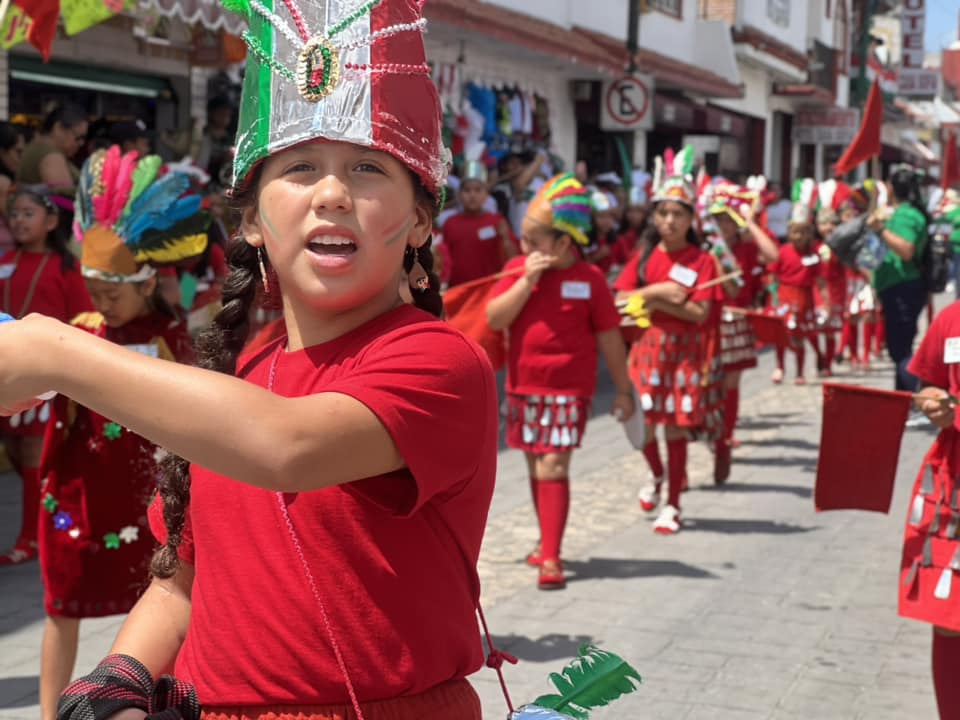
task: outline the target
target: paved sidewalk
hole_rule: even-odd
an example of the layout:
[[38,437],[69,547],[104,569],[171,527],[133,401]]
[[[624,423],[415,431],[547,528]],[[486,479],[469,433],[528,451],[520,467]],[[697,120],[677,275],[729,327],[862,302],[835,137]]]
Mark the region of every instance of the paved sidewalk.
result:
[[[634,497],[645,468],[641,454],[631,451],[617,423],[603,416],[590,422],[585,448],[574,457],[573,506],[564,551],[572,578],[566,591],[546,593],[534,589],[536,572],[522,562],[537,537],[521,453],[501,452],[497,490],[481,561],[485,609],[497,645],[521,658],[521,665],[505,669],[514,701],[526,702],[550,690],[548,672],[559,670],[583,642],[597,643],[628,658],[645,678],[640,691],[591,717],[686,720],[724,719],[853,718],[931,720],[936,718],[929,678],[929,628],[896,617],[896,581],[905,501],[918,462],[934,435],[914,430],[905,433],[894,508],[889,516],[850,512],[815,514],[811,497],[819,434],[820,386],[772,388],[768,382],[770,357],[764,357],[762,368],[745,376],[740,448],[730,483],[721,491],[711,487],[712,459],[702,444],[690,445],[691,490],[683,498],[686,528],[676,537],[654,536]],[[37,566],[0,570],[0,720],[38,718],[36,690],[43,616]],[[85,673],[106,653],[122,617],[83,622],[77,673]],[[16,488],[10,476],[0,478],[0,545],[7,546],[18,514]],[[494,672],[486,669],[473,677],[489,720],[502,719],[506,713]],[[852,380],[885,388],[892,371],[882,364],[874,374]]]

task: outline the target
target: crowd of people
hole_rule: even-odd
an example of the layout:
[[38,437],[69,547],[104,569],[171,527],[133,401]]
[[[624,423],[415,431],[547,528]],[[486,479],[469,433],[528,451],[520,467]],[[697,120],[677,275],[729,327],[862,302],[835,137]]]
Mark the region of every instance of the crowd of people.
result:
[[[302,50],[283,32],[270,52],[250,53],[251,73],[280,73],[270,98],[251,82],[242,101],[259,130],[227,148],[227,108],[214,105],[204,167],[160,160],[137,122],[114,127],[104,147],[87,148],[88,117],[69,105],[54,109],[30,139],[18,127],[0,123],[0,286],[5,314],[24,320],[0,327],[0,403],[4,448],[24,487],[20,536],[0,565],[41,560],[46,612],[40,694],[43,719],[138,717],[172,706],[186,718],[204,718],[255,717],[296,706],[305,718],[481,717],[478,698],[465,678],[484,662],[474,619],[480,595],[476,564],[493,489],[500,423],[511,448],[524,451],[540,540],[526,557],[544,591],[565,587],[561,544],[568,519],[573,452],[585,444],[595,394],[599,354],[614,384],[613,416],[641,430],[633,438],[650,471],[637,481],[639,511],[656,514],[652,530],[667,537],[682,531],[689,442],[709,443],[718,486],[735,472],[740,382],[765,344],[776,351],[775,385],[785,381],[788,350],[796,362],[795,384],[805,384],[808,346],[823,378],[844,362],[860,372],[884,349],[896,365],[895,388],[918,394],[918,409],[944,431],[924,463],[905,542],[903,612],[935,625],[934,678],[944,717],[956,717],[960,704],[946,668],[959,661],[960,604],[927,602],[956,551],[956,429],[956,305],[938,317],[911,360],[918,324],[931,289],[930,225],[959,219],[955,193],[926,200],[921,175],[907,166],[859,184],[799,179],[787,200],[761,177],[708,177],[690,148],[665,153],[650,173],[563,173],[545,152],[474,158],[448,177],[435,89],[423,62],[418,3],[387,1],[365,10],[384,28],[367,42],[392,61],[376,74],[291,79],[276,70]],[[506,398],[498,398],[491,357],[444,321],[443,293],[480,283],[487,328],[505,347]],[[130,612],[111,655],[90,675],[70,685],[82,618]],[[357,128],[315,108],[331,93],[367,97],[378,120]],[[217,184],[226,163],[232,168],[232,219]],[[349,29],[356,18],[313,17],[301,21]],[[340,580],[336,593],[317,579],[333,574]],[[179,679],[154,684],[172,669]],[[239,592],[241,578],[259,591]]]

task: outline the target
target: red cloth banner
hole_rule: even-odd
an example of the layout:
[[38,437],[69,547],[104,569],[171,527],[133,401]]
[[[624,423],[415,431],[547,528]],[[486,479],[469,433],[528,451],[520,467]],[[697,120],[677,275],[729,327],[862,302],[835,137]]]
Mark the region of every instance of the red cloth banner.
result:
[[816,478],[815,505],[817,511],[851,509],[888,513],[890,509],[903,431],[912,401],[911,393],[879,390],[859,386],[825,383],[823,387],[822,429]]
[[748,320],[759,343],[777,346],[787,345],[788,340],[788,332],[783,318],[778,316],[758,311],[746,311],[745,315]]
[[957,144],[957,136],[955,131],[947,131],[944,143],[943,159],[941,171],[941,187],[945,190],[956,183],[960,183],[960,151]]
[[49,60],[52,44],[57,32],[57,25],[60,14],[60,0],[14,0],[14,4],[33,20],[28,35],[28,40],[41,54],[45,62]]
[[846,174],[854,169],[859,165],[873,157],[880,155],[882,147],[881,138],[881,131],[883,120],[883,98],[879,83],[879,79],[875,79],[869,92],[860,128],[849,146],[837,162],[834,168],[834,174],[839,177]]
[[443,297],[446,320],[450,325],[459,330],[479,344],[486,352],[495,370],[501,369],[505,365],[506,356],[504,333],[491,330],[486,319],[486,305],[490,292],[500,279],[500,275],[492,275],[453,287],[447,290]]

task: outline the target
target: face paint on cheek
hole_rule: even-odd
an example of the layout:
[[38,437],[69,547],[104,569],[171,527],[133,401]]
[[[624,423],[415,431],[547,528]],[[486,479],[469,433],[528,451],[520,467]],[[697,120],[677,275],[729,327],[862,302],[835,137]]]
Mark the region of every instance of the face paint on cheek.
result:
[[391,246],[402,239],[406,238],[414,224],[415,220],[413,219],[405,222],[395,231],[387,231],[385,246]]
[[262,203],[259,205],[258,212],[263,225],[267,230],[273,239],[278,239],[279,234],[269,217]]

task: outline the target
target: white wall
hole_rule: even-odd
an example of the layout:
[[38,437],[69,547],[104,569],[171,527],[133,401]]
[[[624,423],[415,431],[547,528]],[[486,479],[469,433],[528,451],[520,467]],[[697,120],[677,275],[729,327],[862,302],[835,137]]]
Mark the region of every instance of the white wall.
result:
[[729,110],[759,118],[768,118],[771,84],[767,72],[753,65],[741,64],[739,68],[739,75],[744,87],[744,97],[739,99],[713,99],[711,103]]
[[551,22],[564,27],[570,27],[570,0],[484,0],[489,4],[503,7]]
[[737,19],[739,26],[747,25],[775,38],[799,52],[806,53],[807,43],[807,13],[808,3],[804,0],[791,0],[789,25],[785,27],[772,21],[767,14],[767,0],[737,0]]
[[640,21],[639,43],[641,48],[647,49],[682,62],[695,63],[697,34],[696,29],[696,13],[695,0],[684,0],[683,19],[678,19],[661,12],[651,11],[642,15]]
[[733,47],[729,25],[725,22],[701,20],[695,23],[695,43],[693,49],[693,55],[690,62],[726,79],[736,85],[741,82],[738,62]]
[[[628,0],[595,0],[591,2],[587,0],[571,0],[569,13],[572,25],[596,31],[624,41],[627,37],[627,24],[629,5]],[[562,0],[557,0],[557,5],[561,4]]]

